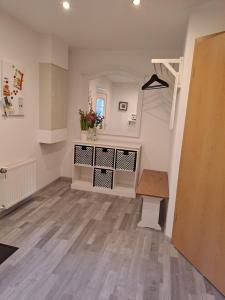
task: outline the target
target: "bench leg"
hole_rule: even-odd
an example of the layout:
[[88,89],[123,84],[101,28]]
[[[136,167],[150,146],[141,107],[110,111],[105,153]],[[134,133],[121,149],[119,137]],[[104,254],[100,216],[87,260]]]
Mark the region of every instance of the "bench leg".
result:
[[152,197],[143,197],[142,216],[141,220],[138,224],[138,227],[147,227],[152,228],[157,230],[161,230],[161,228],[159,224],[159,220],[160,204],[160,199]]

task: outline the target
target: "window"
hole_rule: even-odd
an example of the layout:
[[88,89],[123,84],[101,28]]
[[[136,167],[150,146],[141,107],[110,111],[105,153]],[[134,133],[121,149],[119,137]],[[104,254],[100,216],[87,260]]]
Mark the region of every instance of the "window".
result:
[[105,117],[105,99],[103,98],[97,98],[96,101],[96,113],[103,117]]
[[104,122],[106,118],[106,111],[107,99],[107,95],[104,93],[97,92],[96,94],[95,109],[96,113],[102,116],[103,118],[104,116]]

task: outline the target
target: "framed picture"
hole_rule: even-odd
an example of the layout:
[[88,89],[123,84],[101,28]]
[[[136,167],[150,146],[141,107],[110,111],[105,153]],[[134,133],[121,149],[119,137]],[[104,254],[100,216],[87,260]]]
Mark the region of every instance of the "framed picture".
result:
[[127,111],[128,107],[128,102],[119,102],[119,108],[118,106],[119,110],[120,111]]
[[14,64],[6,61],[1,61],[1,70],[0,74],[2,75],[0,87],[1,91],[0,92],[0,104],[2,111],[2,113],[5,117],[10,116],[24,116],[24,73],[21,68]]

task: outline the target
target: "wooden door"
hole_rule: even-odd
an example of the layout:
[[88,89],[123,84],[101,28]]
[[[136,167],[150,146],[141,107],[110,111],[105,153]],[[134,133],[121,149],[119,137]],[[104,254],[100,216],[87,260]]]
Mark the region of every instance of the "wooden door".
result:
[[198,39],[196,42],[193,64],[186,119],[180,166],[178,185],[172,243],[206,278],[207,278],[225,295],[225,32]]

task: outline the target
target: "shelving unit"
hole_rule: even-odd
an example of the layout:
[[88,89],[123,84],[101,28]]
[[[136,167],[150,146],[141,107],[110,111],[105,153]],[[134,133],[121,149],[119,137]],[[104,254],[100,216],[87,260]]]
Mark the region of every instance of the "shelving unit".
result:
[[73,143],[73,149],[74,157],[72,173],[72,181],[71,188],[74,189],[103,193],[134,198],[136,195],[136,190],[135,192],[138,176],[141,145],[139,144],[115,142],[97,141],[93,142],[76,140]]

